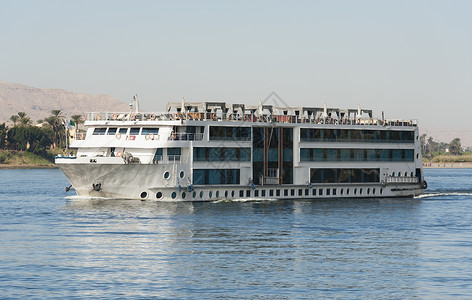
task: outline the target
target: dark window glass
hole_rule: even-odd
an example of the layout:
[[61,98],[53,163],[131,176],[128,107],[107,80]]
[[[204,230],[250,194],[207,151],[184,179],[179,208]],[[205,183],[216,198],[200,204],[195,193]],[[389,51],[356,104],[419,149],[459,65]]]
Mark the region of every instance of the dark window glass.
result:
[[108,128],[107,136],[108,135],[115,135],[117,131],[117,128]]
[[130,128],[130,135],[139,135],[140,129],[141,128]]
[[143,128],[141,132],[141,135],[148,135],[152,133],[152,134],[157,135],[158,135],[159,129],[160,128]]
[[95,128],[93,134],[94,135],[105,135],[106,131],[107,128]]
[[310,182],[313,183],[366,183],[379,182],[380,178],[380,169],[319,169],[311,168],[310,171]]

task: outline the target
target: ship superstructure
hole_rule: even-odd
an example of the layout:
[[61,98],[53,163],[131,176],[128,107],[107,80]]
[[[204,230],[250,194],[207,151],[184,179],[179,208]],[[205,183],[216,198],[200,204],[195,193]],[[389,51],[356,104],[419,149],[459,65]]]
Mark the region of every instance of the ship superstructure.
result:
[[150,199],[168,201],[205,201],[248,198],[297,199],[379,197],[412,197],[423,193],[426,183],[423,177],[420,143],[417,122],[413,120],[374,118],[371,110],[306,107],[279,107],[261,104],[252,106],[219,102],[185,102],[168,103],[164,113],[145,113],[138,110],[127,112],[96,112],[86,114],[86,134],[78,134],[69,147],[77,149],[77,156],[56,157],[56,163],[66,175],[79,196],[130,199]]

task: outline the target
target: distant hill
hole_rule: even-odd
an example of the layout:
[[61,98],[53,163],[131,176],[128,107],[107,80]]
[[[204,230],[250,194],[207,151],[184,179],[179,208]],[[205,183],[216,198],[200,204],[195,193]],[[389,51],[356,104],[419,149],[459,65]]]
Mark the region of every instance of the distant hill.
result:
[[88,112],[105,111],[128,111],[130,106],[107,95],[93,95],[76,93],[59,89],[52,89],[36,88],[14,83],[9,83],[0,81],[0,124],[9,120],[10,116],[22,111],[32,118],[33,123],[50,115],[51,110],[58,109],[62,110],[64,116],[69,117],[75,114],[84,114]]

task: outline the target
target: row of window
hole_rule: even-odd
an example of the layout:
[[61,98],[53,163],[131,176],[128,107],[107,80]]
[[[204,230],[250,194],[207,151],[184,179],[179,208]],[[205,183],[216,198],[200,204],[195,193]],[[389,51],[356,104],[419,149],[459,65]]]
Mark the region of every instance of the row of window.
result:
[[240,169],[193,169],[193,184],[198,185],[208,185],[229,184],[240,184]]
[[313,183],[378,183],[380,179],[380,169],[336,169],[329,168],[317,169],[312,168],[310,171],[310,182]]
[[117,135],[115,134],[127,135],[129,129],[129,135],[147,135],[151,134],[158,135],[159,131],[159,128],[155,127],[151,128],[143,127],[145,128],[136,127],[130,128],[126,128],[108,127],[110,128],[102,127],[96,127],[98,128],[94,128],[93,135]]
[[209,131],[210,136],[210,140],[230,140],[247,141],[251,141],[251,127],[243,127],[221,126],[210,126]]
[[225,148],[207,147],[195,147],[193,150],[193,157],[194,161],[200,161],[198,162],[207,161],[251,161],[251,148],[243,148],[229,147]]
[[300,161],[331,161],[338,162],[361,161],[372,162],[376,161],[389,162],[414,162],[414,149],[338,149],[300,148]]
[[414,131],[383,130],[369,130],[347,129],[324,129],[302,128],[300,130],[300,141],[305,142],[360,142],[383,143],[414,143]]
[[[227,198],[233,198],[237,197],[241,198],[246,197],[280,197],[283,195],[284,197],[307,196],[316,196],[359,195],[363,195],[367,196],[372,195],[383,195],[383,189],[369,188],[352,188],[354,189],[346,188],[328,188],[324,189],[320,188],[319,189],[313,188],[311,189],[280,189],[272,190],[274,189],[264,190],[266,189],[259,190],[257,189],[252,191],[250,190],[229,191],[227,190],[223,192],[217,191],[208,191],[207,193],[203,191],[197,192],[195,191],[188,195],[188,197],[195,199],[199,198],[204,200],[207,195],[207,199],[218,198],[222,197]],[[187,192],[183,191],[179,194],[182,199],[186,199],[187,197]],[[171,199],[177,199],[178,193],[176,192],[171,192]],[[156,199],[161,199],[163,196],[162,192],[156,192]],[[147,192],[145,195],[141,195],[142,198],[147,197]]]

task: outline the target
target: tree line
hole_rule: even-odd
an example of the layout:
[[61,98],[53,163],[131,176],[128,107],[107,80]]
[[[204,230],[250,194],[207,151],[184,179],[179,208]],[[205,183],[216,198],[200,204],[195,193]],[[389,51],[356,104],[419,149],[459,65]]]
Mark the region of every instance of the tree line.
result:
[[422,152],[424,158],[429,159],[437,155],[446,153],[448,152],[453,155],[462,155],[463,151],[460,138],[455,138],[448,143],[442,142],[438,142],[434,141],[430,135],[428,138],[426,134],[422,134],[420,137]]
[[[9,150],[28,151],[37,154],[43,154],[49,149],[62,148],[66,147],[66,139],[65,118],[62,114],[62,110],[52,110],[49,116],[36,122],[42,126],[35,126],[29,116],[24,112],[19,112],[15,115],[12,115],[9,120],[14,124],[10,128],[6,123],[0,124],[0,149]],[[74,115],[70,118],[75,125],[76,132],[83,120],[81,115]]]

